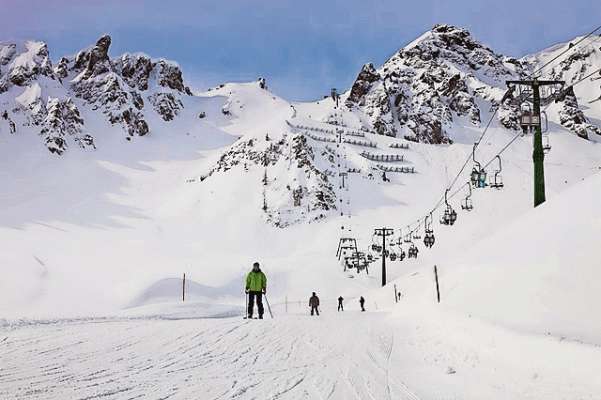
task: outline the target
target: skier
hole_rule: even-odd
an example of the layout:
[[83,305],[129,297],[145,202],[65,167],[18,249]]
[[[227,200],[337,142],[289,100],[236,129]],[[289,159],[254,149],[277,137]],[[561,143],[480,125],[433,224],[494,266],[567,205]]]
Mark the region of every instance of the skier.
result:
[[258,262],[254,262],[252,270],[248,274],[246,278],[246,292],[248,296],[248,318],[252,318],[255,298],[257,303],[259,319],[263,319],[264,310],[262,300],[262,295],[266,293],[266,285],[267,279],[264,273],[260,270],[260,266]]
[[309,300],[309,305],[311,308],[311,316],[315,315],[314,314],[314,311],[319,317],[319,312],[318,308],[320,303],[319,300],[319,299],[315,292],[312,292],[312,295]]
[[361,310],[362,312],[366,311],[364,306],[365,302],[365,300],[361,295],[359,302],[360,302]]
[[338,299],[338,311],[344,311],[343,306],[343,300],[344,300],[342,296],[341,295]]

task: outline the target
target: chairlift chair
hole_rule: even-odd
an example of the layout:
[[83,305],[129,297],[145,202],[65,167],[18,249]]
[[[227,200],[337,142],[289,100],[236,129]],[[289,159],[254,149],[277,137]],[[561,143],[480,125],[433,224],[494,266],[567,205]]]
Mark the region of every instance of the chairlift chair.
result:
[[462,209],[467,211],[471,211],[473,208],[473,204],[471,199],[472,193],[472,188],[470,182],[468,182],[467,187],[468,185],[469,192],[463,201],[461,205]]
[[549,138],[548,134],[546,134],[542,136],[543,142],[543,152],[546,154],[550,152],[551,148],[550,141],[549,143]]
[[412,243],[408,250],[408,258],[417,258],[418,254],[419,251],[417,247]]
[[431,225],[432,217],[430,213],[430,223],[428,223],[428,216],[425,217],[424,222],[425,235],[424,238],[424,245],[429,248],[430,248],[434,245],[435,241],[435,239]]
[[532,106],[527,101],[520,106],[520,125],[522,129],[524,134],[530,133],[531,128],[535,127],[541,124],[540,116],[535,114],[532,109]]
[[441,224],[452,226],[456,221],[457,219],[457,214],[456,212],[448,202],[448,198],[447,198],[449,190],[448,187],[445,191],[445,196],[444,196],[446,208],[440,221]]
[[498,161],[499,169],[495,170],[495,172],[493,176],[491,176],[490,180],[489,185],[491,188],[500,189],[504,187],[503,180],[502,182],[502,177],[500,174],[502,170],[502,164],[500,155],[497,155],[496,158]]
[[470,177],[470,180],[474,188],[484,188],[486,185],[486,179],[487,175],[486,171],[482,168],[481,164],[476,160],[475,155],[475,150],[477,146],[477,143],[474,143],[472,153],[472,157],[474,164]]

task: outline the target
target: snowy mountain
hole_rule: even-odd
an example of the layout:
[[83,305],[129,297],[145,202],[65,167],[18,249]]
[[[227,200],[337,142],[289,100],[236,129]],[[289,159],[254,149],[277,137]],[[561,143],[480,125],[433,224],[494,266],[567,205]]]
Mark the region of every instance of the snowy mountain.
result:
[[[188,88],[177,64],[138,53],[110,56],[110,37],[104,35],[94,46],[52,63],[48,47],[41,42],[0,43],[0,259],[0,397],[59,399],[77,394],[81,398],[162,397],[189,399],[205,393],[212,398],[460,398],[464,399],[547,398],[594,398],[601,389],[599,320],[589,316],[590,305],[599,303],[598,251],[601,155],[599,77],[587,78],[546,109],[550,152],[545,155],[546,203],[532,209],[532,137],[520,136],[517,107],[505,102],[494,112],[507,92],[505,80],[527,76],[565,50],[571,50],[541,72],[541,77],[575,83],[601,67],[598,36],[573,46],[566,42],[520,60],[499,55],[459,28],[439,24],[394,54],[381,68],[366,64],[347,93],[313,102],[290,102],[269,91],[269,80],[224,84],[198,94]],[[268,296],[276,319],[241,323],[244,305],[243,278],[256,259],[268,276]],[[381,261],[372,245],[382,245],[373,228],[393,228],[394,234],[385,245],[396,256],[413,244],[419,248],[418,258],[387,260],[388,285],[381,288]],[[358,272],[335,254],[341,238],[355,238],[360,252],[376,260]],[[478,189],[465,184],[476,161],[505,185]],[[459,215],[453,227],[438,222],[443,214],[443,191],[455,182],[448,203]],[[322,300],[322,319],[306,320],[306,301],[313,290]],[[434,247],[423,246],[424,216],[433,217]],[[436,303],[433,265],[437,265],[442,302]],[[473,155],[473,145],[493,115],[491,125]],[[345,313],[335,311],[337,297],[345,297]],[[365,296],[368,312],[358,311],[358,296]],[[403,292],[399,304],[393,299],[393,288]],[[263,366],[260,374],[245,373],[256,365]],[[552,363],[550,354],[566,362]],[[471,199],[473,210],[461,207]]]
[[101,132],[90,132],[82,113],[82,109],[105,119],[112,125],[120,125],[127,134],[126,139],[131,140],[130,136],[144,136],[152,130],[147,120],[153,114],[166,121],[174,120],[184,106],[184,98],[193,94],[184,84],[181,71],[177,64],[163,59],[155,60],[144,54],[125,54],[112,60],[108,55],[111,42],[110,36],[106,35],[99,39],[95,45],[79,52],[74,57],[63,57],[53,67],[46,44],[38,42],[0,44],[0,95],[3,118],[11,133],[16,134],[20,128],[32,127],[41,137],[48,150],[59,155],[66,151],[70,144],[75,144],[84,149],[95,148],[95,139]]
[[[497,54],[473,38],[467,30],[448,25],[436,25],[432,30],[424,34],[397,52],[378,69],[371,64],[366,64],[359,73],[346,99],[346,106],[352,110],[360,110],[379,134],[400,137],[413,141],[438,144],[451,142],[456,124],[481,125],[484,111],[500,104],[507,89],[505,81],[525,78],[549,57],[564,50],[569,44],[554,47],[553,52],[545,51],[537,55],[518,59]],[[592,44],[577,51],[550,72],[550,79],[564,79],[568,85],[599,66],[599,46]],[[590,124],[582,111],[574,95],[571,91],[560,102],[560,118],[561,124],[586,139],[588,132],[597,134],[601,133],[596,125]],[[509,104],[509,96],[499,112],[499,121],[508,129],[518,130],[518,110]]]

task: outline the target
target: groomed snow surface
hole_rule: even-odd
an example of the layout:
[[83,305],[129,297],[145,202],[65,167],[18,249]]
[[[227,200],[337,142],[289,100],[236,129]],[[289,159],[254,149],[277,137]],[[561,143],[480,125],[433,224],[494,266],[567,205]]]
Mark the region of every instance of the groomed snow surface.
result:
[[[452,201],[460,216],[454,228],[434,223],[437,242],[432,250],[421,249],[419,259],[388,264],[389,285],[380,289],[379,263],[371,264],[370,275],[345,272],[334,256],[342,226],[366,249],[374,226],[403,227],[432,207],[463,162],[480,130],[458,126],[453,146],[411,145],[406,155],[419,174],[390,174],[391,182],[372,181],[360,176],[349,177],[349,190],[336,193],[351,200],[343,211],[352,215],[278,229],[266,225],[261,209],[263,168],[214,176],[201,183],[197,178],[209,170],[222,148],[242,134],[277,138],[289,129],[285,121],[292,118],[291,104],[251,84],[231,85],[194,99],[185,112],[207,111],[207,118],[194,127],[177,126],[128,143],[108,126],[97,153],[69,152],[60,159],[41,151],[34,136],[0,136],[0,175],[7,190],[0,193],[0,263],[3,275],[0,286],[0,399],[548,399],[598,399],[601,391],[601,325],[596,308],[601,302],[601,265],[598,241],[601,236],[601,148],[551,124],[552,151],[546,157],[547,203],[532,209],[531,138],[521,138],[503,155],[504,190],[474,190],[474,211],[460,211],[459,196]],[[268,292],[275,319],[243,320],[242,278],[256,259],[268,274]],[[487,162],[514,134],[494,126],[479,149],[478,158]],[[297,122],[316,124],[331,106],[331,99],[319,103],[295,104]],[[306,304],[312,290],[322,298],[322,316],[310,318]],[[181,274],[187,272],[188,301],[180,302]],[[439,270],[441,304],[436,303],[433,265]],[[366,163],[352,146],[346,146],[349,162]],[[394,139],[368,136],[385,150]],[[346,312],[336,312],[336,297],[345,296]],[[367,313],[358,311],[358,296],[367,298]],[[223,118],[219,109],[228,102],[232,116]],[[404,294],[399,303],[394,302],[393,285]],[[357,123],[356,115],[347,115],[347,124]]]

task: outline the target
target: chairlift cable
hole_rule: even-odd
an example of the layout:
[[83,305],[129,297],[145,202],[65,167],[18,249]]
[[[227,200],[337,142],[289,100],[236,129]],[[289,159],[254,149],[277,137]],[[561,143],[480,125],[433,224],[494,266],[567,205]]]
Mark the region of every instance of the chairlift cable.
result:
[[601,29],[601,25],[599,25],[599,26],[585,36],[579,40],[572,46],[570,46],[559,54],[554,57],[550,60],[534,71],[530,74],[530,77],[532,77],[537,73],[541,71],[552,63],[559,58],[568,52],[574,49],[584,41],[590,37],[599,30]]
[[[601,25],[600,25],[578,41],[572,46],[562,52],[531,73],[530,78],[536,73],[541,71],[555,61],[560,57],[570,51],[578,47],[582,42],[590,37],[596,32],[601,29]],[[495,108],[482,133],[476,142],[473,151],[475,151],[485,136],[501,106],[499,103]],[[445,192],[451,190],[471,160],[473,152],[468,155],[468,156],[463,165],[451,183],[445,188]],[[490,165],[493,161],[516,141],[521,135],[520,133],[510,140],[482,169],[484,169]],[[421,217],[407,226],[410,226],[417,223],[417,227],[409,232],[409,237],[417,230],[418,230],[421,223],[426,217]],[[573,87],[600,71],[601,71],[601,68],[568,86],[567,88]],[[444,201],[445,198],[444,193],[432,209],[427,215],[431,214],[439,208]],[[461,186],[449,196],[447,196],[447,200],[458,194],[470,182],[467,182]],[[545,109],[549,107],[549,104]]]

